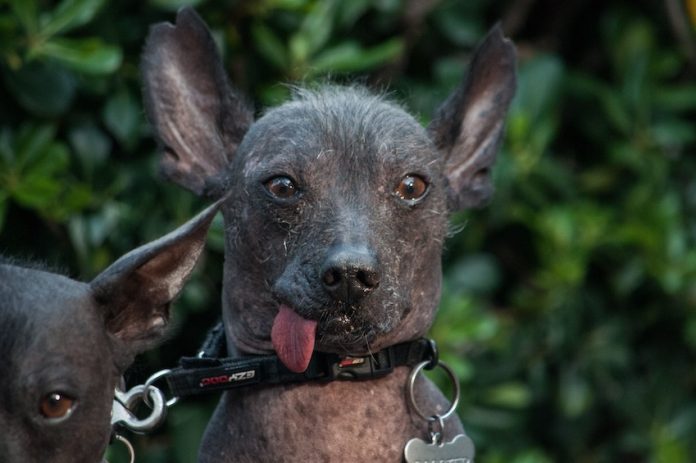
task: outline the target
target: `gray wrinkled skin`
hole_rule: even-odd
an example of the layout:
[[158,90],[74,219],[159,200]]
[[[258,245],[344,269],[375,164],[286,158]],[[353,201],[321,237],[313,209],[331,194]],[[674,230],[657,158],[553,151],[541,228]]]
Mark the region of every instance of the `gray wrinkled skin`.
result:
[[[204,244],[207,229],[217,209],[217,204],[175,231],[156,241],[128,253],[95,278],[91,283],[82,283],[51,272],[0,261],[0,359],[0,461],[16,463],[93,463],[101,461],[111,435],[110,416],[114,390],[121,376],[134,357],[162,337],[169,315],[168,305],[178,293],[196,263]],[[61,419],[50,419],[41,413],[41,402],[51,393],[58,393],[73,400],[72,410]]]
[[[253,114],[230,86],[206,26],[192,9],[181,9],[175,25],[164,23],[151,27],[143,57],[146,108],[163,152],[162,169],[166,177],[202,196],[217,197],[226,194],[222,207],[226,228],[226,255],[223,290],[223,316],[230,352],[243,354],[272,353],[271,330],[280,306],[286,306],[305,319],[317,321],[315,350],[343,354],[363,354],[424,335],[431,326],[439,300],[442,248],[450,212],[485,204],[492,193],[490,173],[501,137],[505,114],[515,89],[515,54],[512,46],[495,27],[475,52],[468,76],[441,107],[427,131],[401,107],[360,87],[327,86],[295,90],[293,100],[270,110],[253,123]],[[401,461],[405,444],[410,437],[426,437],[427,424],[408,407],[404,391],[408,369],[402,368],[379,380],[255,388],[225,393],[207,429],[200,451],[200,462],[301,461]],[[428,380],[417,382],[418,404],[435,414],[447,408],[448,402]],[[347,267],[360,283],[355,291],[335,291],[330,263],[347,254]],[[426,181],[428,191],[421,197],[407,202],[395,194],[402,180],[412,174]],[[269,181],[279,177],[291,179],[297,193],[282,200],[269,193]],[[456,416],[446,421],[446,439],[463,430]]]

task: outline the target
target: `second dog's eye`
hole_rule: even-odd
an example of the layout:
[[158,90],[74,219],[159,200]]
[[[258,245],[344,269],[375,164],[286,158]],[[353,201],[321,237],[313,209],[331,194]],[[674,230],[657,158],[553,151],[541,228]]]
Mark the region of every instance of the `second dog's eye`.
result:
[[418,200],[424,196],[428,188],[428,183],[420,176],[413,174],[409,174],[401,179],[394,192],[400,199],[411,202]]
[[291,178],[283,176],[279,176],[269,179],[271,180],[266,181],[264,185],[266,189],[273,197],[281,199],[289,199],[294,197],[298,193],[298,189],[294,182]]
[[39,410],[42,416],[52,421],[59,421],[69,416],[73,409],[75,400],[65,394],[58,392],[52,392],[43,397],[39,405]]

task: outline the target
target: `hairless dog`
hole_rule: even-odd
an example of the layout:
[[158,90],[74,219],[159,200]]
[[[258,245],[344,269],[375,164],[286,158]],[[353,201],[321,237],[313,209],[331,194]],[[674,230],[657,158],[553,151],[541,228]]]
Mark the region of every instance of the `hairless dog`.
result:
[[115,389],[121,376],[136,354],[143,351],[161,338],[169,321],[169,305],[179,292],[196,264],[204,246],[207,230],[219,206],[214,205],[166,236],[134,250],[120,258],[88,284],[40,269],[0,261],[0,359],[0,460],[15,463],[94,463],[101,460],[112,433],[110,418]]
[[[357,86],[326,86],[295,90],[293,99],[255,119],[252,110],[230,85],[208,29],[192,8],[179,11],[175,25],[164,23],[152,26],[142,59],[146,108],[163,152],[162,171],[170,179],[200,195],[214,198],[227,194],[221,207],[226,225],[226,255],[223,290],[223,318],[229,351],[238,355],[276,354],[290,372],[304,372],[316,352],[362,356],[424,335],[431,325],[439,300],[441,281],[441,255],[450,213],[484,204],[492,194],[491,169],[500,143],[506,113],[515,90],[515,50],[496,26],[476,49],[467,77],[440,108],[426,130],[399,105]],[[203,462],[310,461],[402,461],[406,441],[426,433],[427,424],[410,407],[404,392],[410,370],[402,366],[380,379],[278,385],[225,392],[206,431],[199,454]],[[420,408],[439,416],[449,403],[431,382],[422,379],[415,382],[415,398]],[[464,431],[456,416],[444,421],[445,440]]]

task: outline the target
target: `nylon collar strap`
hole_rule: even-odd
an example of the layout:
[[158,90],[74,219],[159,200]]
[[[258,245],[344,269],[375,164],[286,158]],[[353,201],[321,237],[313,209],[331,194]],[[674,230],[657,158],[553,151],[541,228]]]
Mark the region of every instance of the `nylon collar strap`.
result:
[[315,352],[306,371],[302,373],[295,373],[287,369],[276,355],[219,358],[211,355],[224,350],[224,338],[222,327],[216,326],[209,335],[199,356],[181,358],[179,367],[172,369],[166,377],[172,395],[180,398],[251,386],[265,386],[305,382],[327,382],[337,380],[360,380],[377,378],[387,375],[395,368],[401,366],[414,366],[424,361],[430,361],[433,365],[437,363],[437,350],[433,341],[423,338],[391,346],[368,356],[343,357],[336,354]]

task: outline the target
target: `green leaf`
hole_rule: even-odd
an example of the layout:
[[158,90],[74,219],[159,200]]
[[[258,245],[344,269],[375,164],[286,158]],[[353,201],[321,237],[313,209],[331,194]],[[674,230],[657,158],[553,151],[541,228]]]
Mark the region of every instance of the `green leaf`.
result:
[[148,3],[154,6],[167,11],[175,12],[181,8],[185,6],[195,7],[203,3],[203,0],[148,0]]
[[60,143],[53,142],[45,148],[32,164],[26,167],[25,172],[27,177],[41,177],[52,178],[57,177],[67,171],[69,163],[69,153],[66,146]]
[[363,53],[364,64],[362,69],[370,69],[385,64],[394,60],[401,56],[404,51],[404,43],[402,38],[393,38],[373,47],[366,49]]
[[592,76],[577,74],[570,74],[566,82],[571,91],[585,98],[589,97],[595,99],[597,103],[601,106],[607,119],[619,133],[626,134],[630,133],[632,126],[634,114],[631,113],[617,91],[604,82]]
[[338,24],[342,27],[345,28],[353,27],[355,23],[371,6],[371,0],[353,0],[349,1],[343,1],[338,4],[338,10],[336,15]]
[[251,32],[253,36],[254,42],[257,46],[261,54],[273,65],[280,70],[286,69],[288,65],[287,50],[284,44],[275,34],[272,30],[261,23],[257,23],[252,26]]
[[4,164],[6,166],[14,163],[16,156],[14,150],[12,146],[12,133],[9,127],[2,127],[0,130],[0,165]]
[[282,103],[288,99],[290,95],[290,90],[286,85],[275,84],[261,87],[258,92],[261,102],[266,106],[274,106]]
[[493,256],[485,254],[474,254],[466,257],[457,262],[448,272],[451,278],[451,286],[462,293],[486,294],[491,292],[496,289],[499,285],[501,277],[497,264]]
[[374,7],[383,13],[387,13],[392,14],[397,13],[402,6],[402,0],[377,0],[373,2]]
[[39,116],[55,117],[65,112],[70,106],[75,95],[76,83],[74,75],[62,67],[49,63],[34,61],[21,68],[16,73],[3,68],[3,76],[10,93],[24,109]]
[[36,0],[10,0],[9,2],[14,14],[26,31],[31,35],[35,34],[38,28],[38,20]]
[[119,47],[106,44],[99,38],[81,39],[60,39],[56,38],[44,43],[37,49],[32,50],[36,55],[52,58],[77,71],[92,74],[108,74],[118,69],[122,60],[122,53]]
[[507,408],[515,408],[517,409],[527,407],[531,401],[531,397],[529,389],[526,385],[519,383],[512,382],[501,384],[491,390],[487,391],[486,396],[489,403]]
[[653,98],[656,105],[661,109],[666,111],[675,112],[693,111],[696,110],[696,85],[683,85],[679,86],[660,87],[653,89],[654,93]]
[[8,202],[8,195],[2,191],[0,191],[0,235],[2,232],[3,228],[7,211]]
[[690,458],[688,449],[686,445],[690,438],[682,439],[675,435],[674,430],[664,424],[660,423],[658,430],[654,434],[653,438],[654,442],[654,453],[652,461],[669,463],[674,462],[685,462],[692,461],[693,453]]
[[30,175],[23,178],[19,184],[12,192],[12,196],[18,203],[28,207],[36,209],[45,215],[50,215],[51,210],[51,206],[61,191],[62,187],[61,183],[55,179],[39,175]]
[[303,66],[309,58],[309,44],[307,39],[304,35],[296,34],[290,38],[288,48],[290,53],[291,61],[293,66]]
[[541,450],[534,449],[532,450],[526,450],[518,456],[511,460],[510,463],[551,463],[555,460],[553,460],[542,452]]
[[106,1],[104,0],[63,0],[54,11],[42,17],[41,26],[41,34],[45,39],[59,33],[63,33],[87,23],[93,18]]
[[308,48],[308,52],[310,56],[323,47],[329,40],[333,27],[333,18],[335,9],[337,4],[337,0],[325,0],[316,2],[310,11],[305,17],[300,32],[307,40]]
[[[89,247],[94,248],[102,245],[109,236],[117,230],[119,222],[122,218],[124,213],[123,208],[120,204],[110,201],[101,205],[100,210],[90,215],[80,216],[79,220],[71,221],[70,225],[72,233],[79,233],[79,239]],[[73,239],[74,242],[80,241]]]
[[130,149],[138,140],[141,123],[141,113],[139,103],[127,90],[123,89],[110,98],[104,108],[103,115],[104,123],[117,139],[121,143]]
[[325,1],[315,2],[308,14],[305,16],[298,32],[291,37],[289,41],[289,49],[293,65],[304,65],[309,59],[313,55],[318,51],[325,46],[329,39],[333,28],[333,17],[336,4],[336,0],[327,0]]
[[511,107],[511,114],[525,114],[533,126],[541,120],[556,117],[555,110],[561,88],[562,80],[564,76],[564,70],[562,62],[554,55],[540,55],[522,64],[519,72],[517,93]]
[[297,10],[304,9],[311,0],[265,0],[265,7],[269,9],[274,9]]
[[187,404],[183,404],[172,411],[171,417],[167,421],[172,437],[172,445],[177,451],[176,453],[178,457],[175,463],[183,463],[197,460],[197,450],[200,445],[201,433],[190,432],[192,428],[202,430],[208,421],[210,411],[200,406],[195,406]]
[[67,188],[64,195],[60,199],[60,203],[61,215],[64,217],[82,210],[91,204],[94,197],[94,194],[91,188],[87,185],[83,183],[71,183]]
[[207,245],[211,249],[215,250],[219,252],[223,252],[225,245],[225,228],[221,213],[220,215],[219,213],[213,220],[211,224],[208,236]]
[[448,39],[453,43],[461,47],[470,47],[478,42],[485,32],[481,26],[479,19],[465,11],[461,7],[457,8],[450,7],[436,10],[433,14],[433,18],[439,31]]
[[316,56],[312,62],[312,68],[317,73],[332,71],[352,71],[361,66],[362,51],[359,45],[355,42],[343,42],[335,47],[328,48]]
[[677,119],[670,119],[657,122],[651,127],[652,136],[658,144],[667,148],[679,147],[696,140],[696,133],[693,122],[689,121],[684,121]]
[[111,147],[111,141],[107,135],[102,132],[95,124],[89,122],[73,127],[70,131],[68,135],[69,140],[74,153],[79,160],[85,172],[90,176],[96,167],[101,165],[107,160]]
[[586,411],[592,402],[592,392],[589,388],[587,381],[581,376],[574,372],[567,372],[562,375],[559,393],[560,407],[565,415],[572,418],[577,417]]
[[30,167],[35,164],[41,163],[46,151],[50,149],[55,136],[56,128],[51,125],[34,126],[28,125],[24,125],[20,129],[16,137],[15,147],[17,152],[17,161],[15,165],[20,171]]
[[354,42],[345,42],[337,46],[328,49],[316,56],[312,63],[312,69],[313,73],[337,72],[352,72],[368,70],[390,61],[401,55],[403,51],[403,41],[399,38],[394,38],[369,49],[364,49]]

